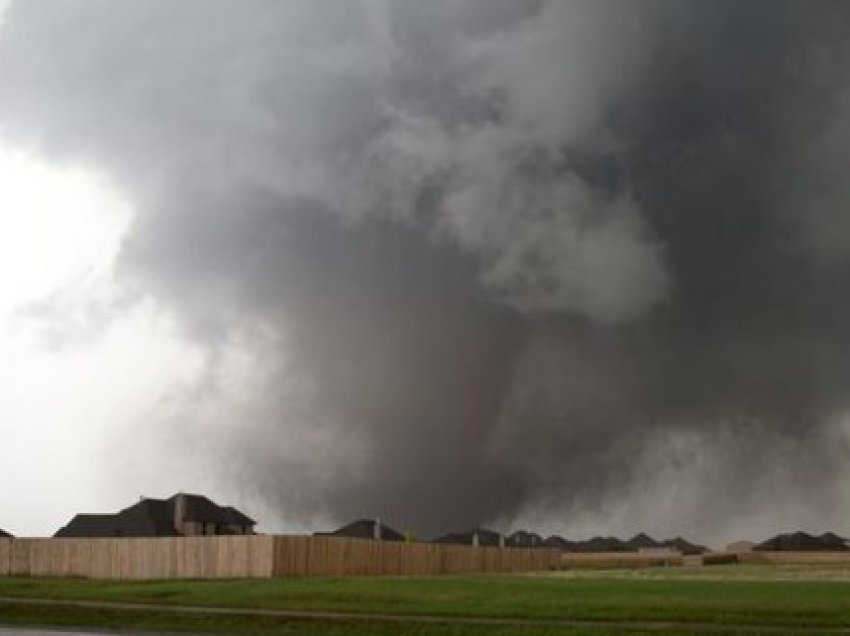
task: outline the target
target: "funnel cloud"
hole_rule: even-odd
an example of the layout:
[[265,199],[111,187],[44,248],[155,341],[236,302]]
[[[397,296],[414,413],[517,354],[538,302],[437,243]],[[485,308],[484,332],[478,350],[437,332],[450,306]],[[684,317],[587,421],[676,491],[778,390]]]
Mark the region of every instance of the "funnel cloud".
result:
[[850,194],[850,5],[840,1],[725,0],[699,4],[683,0],[591,1],[200,1],[25,0],[11,3],[3,21],[0,52],[0,133],[11,142],[37,148],[57,162],[88,162],[107,172],[132,200],[137,214],[120,252],[120,276],[130,290],[155,297],[178,315],[188,337],[208,352],[205,378],[191,394],[179,395],[145,430],[160,428],[212,468],[290,523],[378,516],[425,537],[479,525],[533,524],[541,531],[580,533],[643,531],[716,540],[791,527],[847,528],[850,372],[850,225],[845,217]]

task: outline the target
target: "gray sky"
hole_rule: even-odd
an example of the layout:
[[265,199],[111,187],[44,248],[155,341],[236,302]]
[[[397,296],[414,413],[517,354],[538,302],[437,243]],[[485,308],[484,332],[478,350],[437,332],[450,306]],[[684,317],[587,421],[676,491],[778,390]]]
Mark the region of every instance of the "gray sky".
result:
[[122,507],[138,497],[193,489],[242,506],[269,530],[311,528],[374,515],[424,536],[480,525],[581,535],[646,531],[716,542],[798,528],[848,532],[847,271],[848,33],[844,2],[721,1],[703,5],[679,0],[532,2],[352,2],[27,0],[10,4],[0,30],[0,348],[2,481],[30,486],[0,490],[0,527],[26,534],[51,533],[73,513]]

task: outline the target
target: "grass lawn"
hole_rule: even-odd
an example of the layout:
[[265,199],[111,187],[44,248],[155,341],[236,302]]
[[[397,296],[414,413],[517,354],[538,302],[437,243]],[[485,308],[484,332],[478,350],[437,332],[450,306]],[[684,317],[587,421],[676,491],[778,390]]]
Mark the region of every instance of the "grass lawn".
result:
[[[830,566],[719,566],[700,568],[669,568],[600,572],[578,571],[535,576],[470,576],[418,578],[285,579],[250,581],[188,581],[120,582],[76,580],[0,579],[0,596],[51,599],[94,600],[215,607],[331,611],[419,616],[588,620],[601,622],[630,621],[671,621],[677,625],[667,633],[707,633],[703,625],[746,627],[784,627],[802,634],[810,627],[850,627],[850,569]],[[181,615],[128,610],[8,605],[0,604],[0,624],[82,625],[247,634],[418,634],[422,636],[458,634],[602,634],[623,632],[548,625],[480,625],[403,621],[335,620],[237,616]]]
[[[606,636],[623,633],[619,630],[597,629],[575,629],[544,626],[486,626],[476,625],[422,624],[413,622],[327,621],[316,619],[290,619],[254,617],[191,616],[175,614],[123,611],[105,611],[80,608],[19,608],[0,605],[0,626],[81,627],[93,627],[99,629],[159,631],[170,633],[188,632],[192,634],[225,634],[245,636],[396,636],[400,635],[423,636]],[[651,633],[639,631],[628,631],[632,636],[647,636]],[[666,633],[695,634],[692,630]]]

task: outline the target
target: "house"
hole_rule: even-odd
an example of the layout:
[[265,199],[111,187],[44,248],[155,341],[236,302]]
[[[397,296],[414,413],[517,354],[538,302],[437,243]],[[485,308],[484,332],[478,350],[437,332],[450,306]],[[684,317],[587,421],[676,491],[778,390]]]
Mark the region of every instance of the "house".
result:
[[572,547],[572,551],[579,552],[628,552],[633,550],[624,542],[616,537],[608,537],[596,536],[588,540],[576,542]]
[[539,534],[523,530],[518,530],[506,538],[505,543],[506,547],[533,548],[544,547],[544,540]]
[[114,514],[78,514],[53,536],[60,537],[104,537],[125,536],[130,537],[159,536],[243,535],[252,533],[256,522],[231,506],[219,506],[203,495],[179,493],[167,499],[142,498],[139,502]]
[[676,538],[664,541],[663,544],[673,550],[680,552],[681,554],[689,556],[703,554],[709,551],[707,547],[692,543],[678,535]]
[[552,535],[544,540],[543,547],[558,549],[564,551],[573,550],[575,545],[573,541],[569,541],[558,535]]
[[450,533],[436,539],[431,543],[440,544],[450,544],[479,546],[504,547],[504,540],[501,534],[492,530],[482,529],[476,529],[471,531]]
[[686,555],[691,555],[702,554],[708,551],[706,547],[700,545],[694,544],[679,536],[673,539],[658,541],[644,533],[640,533],[624,543],[625,545],[641,554],[654,555],[660,555],[674,553],[680,553]]
[[[124,533],[118,530],[116,520],[117,514],[76,514],[68,524],[55,533],[54,537],[92,537],[119,536]],[[145,532],[140,534],[157,534]],[[176,535],[176,532],[172,532],[170,534]]]
[[5,530],[0,529],[0,538],[13,538],[13,535],[4,531]]
[[390,541],[405,541],[405,536],[383,523],[378,519],[360,519],[333,531],[325,532],[318,532],[313,536],[341,537],[367,539]]
[[655,540],[651,537],[644,533],[639,533],[624,543],[629,549],[640,552],[642,550],[654,550],[666,548],[662,543]]
[[827,532],[820,536],[814,536],[804,532],[797,532],[786,534],[780,534],[753,547],[754,551],[846,551],[850,550],[845,539],[831,532]]

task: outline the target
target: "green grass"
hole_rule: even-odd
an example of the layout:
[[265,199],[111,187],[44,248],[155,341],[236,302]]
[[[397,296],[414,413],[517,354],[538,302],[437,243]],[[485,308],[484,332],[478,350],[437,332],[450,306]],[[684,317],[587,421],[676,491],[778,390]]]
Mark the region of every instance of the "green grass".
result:
[[[798,628],[815,627],[850,627],[850,569],[827,566],[720,566],[688,569],[680,568],[599,572],[569,572],[535,576],[471,576],[416,578],[284,579],[251,581],[185,581],[121,582],[76,580],[0,579],[0,596],[79,600],[95,600],[216,607],[308,610],[455,617],[488,617],[614,621],[667,621],[695,625],[692,631],[666,633],[700,633],[696,624]],[[71,616],[74,625],[114,626],[219,633],[271,634],[473,634],[577,634],[586,632],[551,626],[510,626],[367,622],[363,620],[342,621],[138,613],[126,610],[94,610],[86,608],[31,608],[0,605],[0,623],[28,623],[58,624],[48,617]],[[586,633],[605,634],[605,630],[593,630]]]
[[721,565],[706,567],[673,567],[639,568],[612,570],[602,573],[589,570],[575,570],[556,573],[560,576],[588,577],[597,578],[601,575],[611,578],[683,580],[684,579],[705,580],[744,580],[767,581],[839,581],[850,582],[850,563],[817,563],[815,564],[771,564]]
[[[159,631],[174,634],[184,632],[195,634],[236,634],[247,636],[395,636],[401,634],[412,636],[611,636],[623,632],[604,629],[574,629],[545,626],[495,626],[434,624],[419,624],[412,622],[332,621],[305,619],[287,619],[260,617],[237,617],[205,616],[113,610],[96,610],[84,608],[14,607],[0,605],[0,625],[55,627],[94,627],[102,629]],[[629,631],[634,636],[648,636],[649,632]],[[692,631],[680,631],[673,634],[696,634]]]

